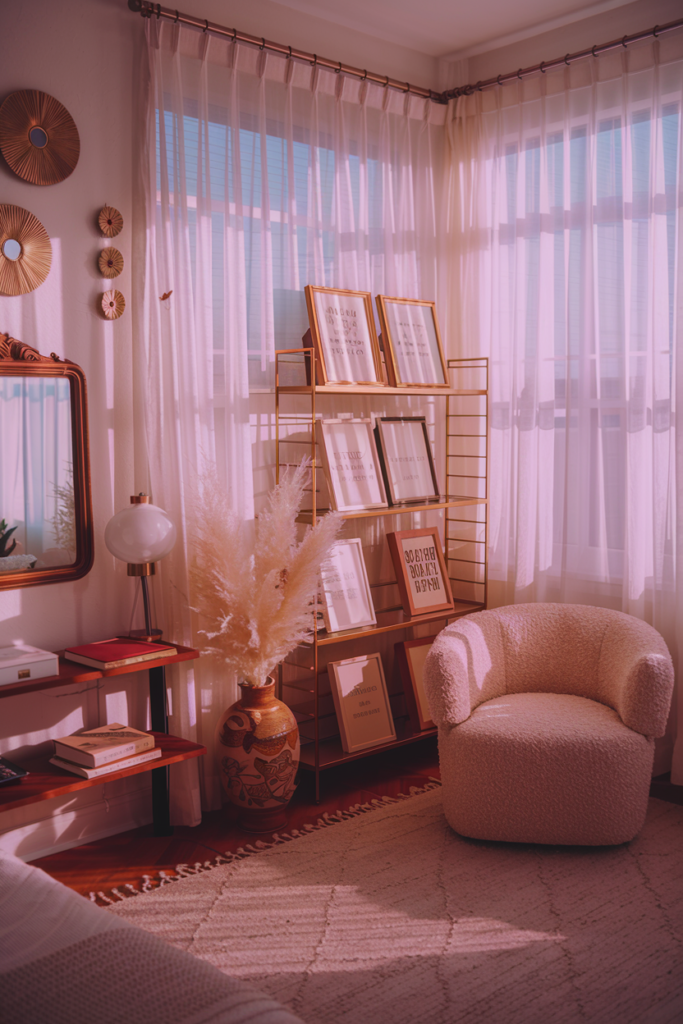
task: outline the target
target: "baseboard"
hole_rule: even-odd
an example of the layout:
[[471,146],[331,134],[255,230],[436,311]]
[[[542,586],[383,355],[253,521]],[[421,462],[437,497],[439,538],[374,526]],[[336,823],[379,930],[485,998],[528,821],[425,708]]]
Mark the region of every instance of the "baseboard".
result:
[[[78,792],[70,798],[42,802],[43,817],[37,818],[35,804],[14,811],[12,827],[0,831],[0,850],[14,854],[25,861],[30,861],[148,824],[152,821],[151,782],[148,776],[139,776]],[[22,821],[15,821],[21,811],[25,812]]]

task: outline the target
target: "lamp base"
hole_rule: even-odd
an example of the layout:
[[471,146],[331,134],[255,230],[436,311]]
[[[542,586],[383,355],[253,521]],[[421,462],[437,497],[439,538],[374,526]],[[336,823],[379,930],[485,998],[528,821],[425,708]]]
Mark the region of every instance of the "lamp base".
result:
[[131,630],[128,635],[130,639],[148,642],[160,642],[163,634],[161,629],[143,629]]

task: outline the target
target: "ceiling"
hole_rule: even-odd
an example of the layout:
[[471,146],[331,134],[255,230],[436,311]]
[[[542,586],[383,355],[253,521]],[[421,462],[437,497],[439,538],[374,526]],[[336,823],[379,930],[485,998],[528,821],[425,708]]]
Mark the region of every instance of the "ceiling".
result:
[[602,0],[596,3],[589,0],[506,0],[482,0],[465,2],[456,0],[343,0],[275,0],[280,4],[330,22],[357,30],[435,57],[463,57],[518,41],[548,30],[621,6],[632,0]]

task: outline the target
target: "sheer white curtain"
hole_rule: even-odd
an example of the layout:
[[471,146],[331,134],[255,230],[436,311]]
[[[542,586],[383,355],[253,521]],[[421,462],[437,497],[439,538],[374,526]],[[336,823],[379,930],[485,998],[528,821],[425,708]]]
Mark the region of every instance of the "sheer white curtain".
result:
[[[411,297],[437,296],[437,199],[442,189],[434,168],[442,166],[444,107],[277,57],[153,19],[147,22],[149,75],[142,176],[145,210],[144,296],[138,321],[138,406],[146,431],[148,483],[154,501],[166,508],[180,526],[180,539],[171,555],[159,564],[165,634],[179,643],[200,644],[189,608],[187,575],[191,544],[185,528],[192,473],[206,458],[229,484],[236,506],[247,520],[254,515],[254,476],[267,488],[273,481],[272,394],[262,393],[272,385],[274,349],[299,347],[308,324],[303,288],[310,283]],[[197,664],[179,671],[173,685],[171,729],[206,744],[209,752],[201,767],[204,807],[219,807],[220,789],[212,751],[215,721],[236,695],[235,680],[213,665]],[[195,768],[182,766],[173,781],[174,820],[189,823],[198,820],[199,802]]]
[[[680,36],[459,100],[449,111],[450,171],[450,230],[458,241],[450,324],[466,354],[490,355],[492,362],[490,572],[495,603],[557,600],[611,606],[648,620],[663,633],[676,660],[683,605],[683,428],[675,413],[683,398],[681,213],[683,41]],[[660,748],[660,771],[666,766],[667,743]]]

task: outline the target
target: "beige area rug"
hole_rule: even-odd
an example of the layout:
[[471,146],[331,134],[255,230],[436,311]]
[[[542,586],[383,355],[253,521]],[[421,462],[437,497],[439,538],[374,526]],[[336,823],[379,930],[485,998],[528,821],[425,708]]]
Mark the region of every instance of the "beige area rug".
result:
[[466,841],[453,833],[443,819],[439,789],[392,804],[197,874],[112,905],[110,911],[272,994],[311,1024],[559,1024],[566,1022],[665,1024],[683,1022],[683,808],[652,799],[645,829],[631,845],[614,848],[533,847]]

